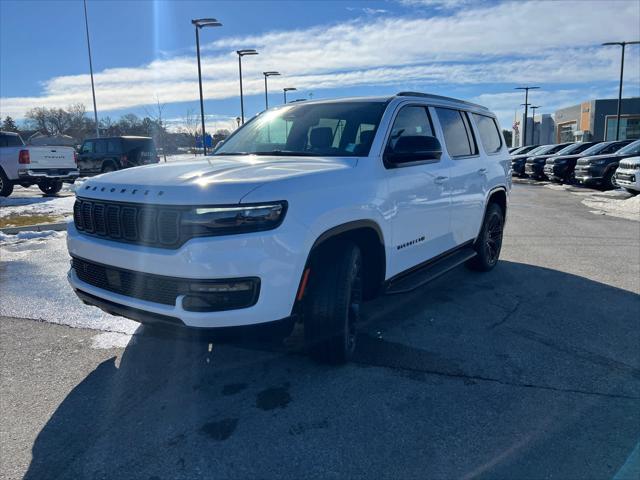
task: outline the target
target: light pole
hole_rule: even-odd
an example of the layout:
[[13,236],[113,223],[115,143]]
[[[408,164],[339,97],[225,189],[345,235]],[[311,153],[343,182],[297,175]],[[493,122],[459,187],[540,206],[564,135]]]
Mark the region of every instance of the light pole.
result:
[[205,27],[218,27],[223,25],[214,18],[204,18],[202,19],[194,19],[191,21],[195,28],[196,37],[197,57],[200,99],[201,121],[202,133],[203,149],[203,153],[206,157],[206,138],[204,114],[203,95],[202,85],[201,66],[200,53],[199,30]]
[[90,72],[92,92],[94,112],[94,116],[96,133],[96,137],[100,138],[99,137],[99,129],[97,113],[96,101],[94,83],[92,64],[92,60],[90,44],[88,22],[87,11],[86,0],[84,0],[84,10],[86,33],[87,43],[89,60]]
[[290,91],[295,91],[298,89],[294,87],[285,87],[284,89],[283,87],[284,100],[284,104],[288,103],[287,102],[287,92]]
[[617,45],[622,47],[621,54],[621,65],[620,72],[619,91],[617,107],[616,135],[616,140],[619,140],[619,134],[621,111],[621,105],[623,82],[624,58],[626,45],[640,44],[640,41],[636,41],[626,42],[609,42],[601,44],[605,46]]
[[528,86],[526,87],[517,87],[514,89],[525,90],[525,103],[523,104],[525,107],[525,119],[523,127],[523,145],[521,146],[526,146],[527,136],[526,137],[527,129],[528,107],[530,105],[528,102],[528,90],[538,89],[541,87],[533,86]]
[[263,72],[265,85],[265,109],[268,109],[268,91],[267,78],[270,76],[279,76],[280,74],[279,72],[275,71],[265,71],[267,72]]
[[532,111],[532,127],[531,144],[535,144],[535,110],[541,108],[541,106],[533,105],[530,107]]
[[246,55],[256,55],[259,53],[254,49],[244,49],[236,51],[237,55],[238,55],[239,71],[240,94],[241,112],[241,121],[244,125],[244,114],[243,95],[242,72],[242,57]]

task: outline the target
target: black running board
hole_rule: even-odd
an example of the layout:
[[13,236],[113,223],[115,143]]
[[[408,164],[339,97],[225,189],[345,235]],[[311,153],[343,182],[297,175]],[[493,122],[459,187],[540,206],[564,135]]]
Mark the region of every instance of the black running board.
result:
[[390,295],[406,293],[416,289],[435,279],[476,256],[476,251],[470,246],[466,246],[429,262],[418,268],[389,281],[385,290],[385,294]]

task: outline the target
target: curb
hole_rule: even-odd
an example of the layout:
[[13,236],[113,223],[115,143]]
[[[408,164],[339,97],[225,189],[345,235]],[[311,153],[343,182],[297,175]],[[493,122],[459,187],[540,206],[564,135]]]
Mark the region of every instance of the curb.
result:
[[8,227],[0,229],[0,232],[11,235],[17,234],[24,231],[45,231],[49,230],[58,231],[62,231],[66,230],[67,226],[67,222],[66,221],[60,222],[44,224],[29,225],[16,227]]

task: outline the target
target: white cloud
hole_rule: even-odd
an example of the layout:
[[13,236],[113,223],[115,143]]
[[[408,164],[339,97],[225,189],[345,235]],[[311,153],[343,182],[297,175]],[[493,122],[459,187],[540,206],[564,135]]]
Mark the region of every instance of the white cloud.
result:
[[[583,85],[585,91],[595,83],[616,80],[619,67],[619,49],[598,47],[601,42],[620,38],[640,38],[640,2],[602,2],[590,2],[587,9],[583,3],[563,2],[522,2],[493,5],[473,4],[452,14],[439,14],[428,18],[404,17],[368,17],[332,25],[324,25],[301,30],[276,31],[254,36],[230,37],[204,46],[203,69],[204,94],[207,99],[223,99],[238,96],[236,48],[257,48],[261,55],[245,58],[243,65],[245,94],[250,95],[263,93],[262,70],[277,69],[284,75],[269,80],[274,91],[285,86],[296,86],[300,91],[355,86],[396,86],[400,91],[411,85],[432,86],[440,92],[459,85],[534,82],[545,85],[560,84]],[[156,96],[164,103],[192,101],[198,99],[197,70],[193,55],[159,59],[137,68],[109,68],[95,74],[97,103],[100,111],[123,109],[155,103]],[[7,97],[0,99],[0,114],[21,118],[26,110],[34,106],[64,106],[77,102],[91,104],[89,75],[54,77],[45,82],[42,94],[34,97]],[[629,47],[626,68],[627,94],[634,91],[640,95],[640,49]]]

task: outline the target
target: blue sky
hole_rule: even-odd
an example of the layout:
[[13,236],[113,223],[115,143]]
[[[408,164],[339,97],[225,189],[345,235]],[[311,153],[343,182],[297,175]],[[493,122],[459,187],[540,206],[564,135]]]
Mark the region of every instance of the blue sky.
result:
[[[283,76],[272,78],[270,104],[282,102],[282,87],[298,87],[288,98],[391,94],[403,90],[418,90],[474,100],[495,109],[504,127],[510,127],[516,109],[523,100],[513,88],[524,83],[542,86],[532,99],[545,112],[593,98],[616,96],[620,53],[618,48],[601,48],[602,41],[640,40],[640,4],[637,0],[574,2],[501,2],[458,0],[321,1],[272,2],[268,1],[90,1],[88,7],[99,116],[115,118],[129,111],[144,116],[158,99],[165,106],[165,114],[177,127],[187,111],[199,108],[192,17],[217,17],[225,26],[202,30],[205,106],[210,127],[226,126],[239,112],[236,48],[257,48],[261,55],[244,58],[245,109],[249,116],[264,108],[262,70],[279,70]],[[0,9],[0,115],[20,118],[33,106],[63,107],[79,101],[92,108],[82,1],[25,1],[1,0]],[[628,48],[625,73],[625,96],[640,96],[640,47]]]

